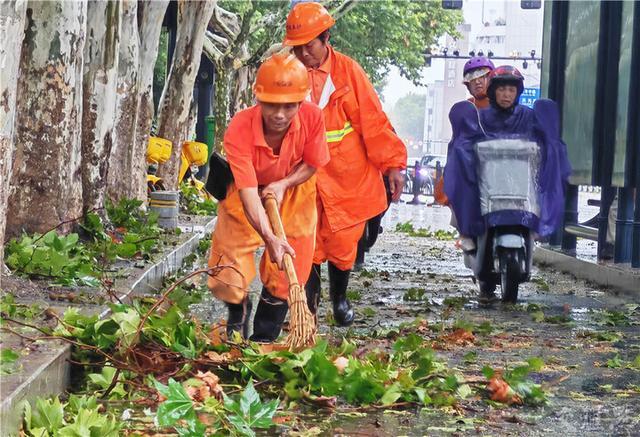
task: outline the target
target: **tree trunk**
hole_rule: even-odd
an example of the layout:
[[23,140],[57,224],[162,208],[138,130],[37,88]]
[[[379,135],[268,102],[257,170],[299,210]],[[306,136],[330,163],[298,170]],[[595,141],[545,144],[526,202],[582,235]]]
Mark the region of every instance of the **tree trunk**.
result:
[[82,172],[83,208],[84,212],[103,207],[107,181],[109,158],[112,149],[117,77],[120,22],[120,4],[116,1],[94,1],[88,2],[87,17],[87,40],[85,44],[84,59],[82,128]]
[[[257,10],[257,4],[253,2],[250,9],[246,10],[241,17],[217,6],[208,26],[214,33],[210,32],[206,33],[207,41],[205,53],[216,64],[216,93],[214,97],[215,105],[215,137],[214,144],[217,151],[222,150],[222,142],[227,123],[235,113],[251,104],[253,100],[251,85],[257,66],[250,67],[245,63],[250,59],[248,39],[252,31],[252,18]],[[269,47],[267,39],[262,43]],[[282,15],[286,16],[284,7]]]
[[215,87],[214,104],[215,109],[214,113],[215,119],[215,137],[214,144],[215,150],[219,152],[223,151],[223,139],[227,124],[230,118],[230,84],[233,73],[230,66],[226,66],[227,62],[221,62],[216,65]]
[[[81,156],[82,71],[86,24],[86,2],[56,1],[29,1],[27,8],[27,27],[21,54],[17,93],[15,149],[12,179],[12,192],[9,198],[9,209],[11,213],[7,218],[7,233],[14,236],[23,230],[28,232],[45,231],[64,221],[79,217],[82,209],[81,176],[80,164]],[[61,230],[66,232],[72,225],[67,223]]]
[[10,182],[12,160],[14,144],[14,123],[16,99],[16,87],[18,80],[20,53],[24,36],[27,0],[14,0],[0,2],[0,136],[0,279],[4,268],[4,240]]
[[254,67],[245,65],[234,72],[234,79],[232,83],[232,88],[230,98],[231,106],[230,108],[231,116],[253,104],[254,98],[252,89],[252,85],[255,79],[255,74],[257,70]]
[[163,179],[166,187],[170,189],[177,189],[182,144],[187,138],[189,119],[189,111],[196,76],[199,68],[206,28],[215,8],[215,0],[205,1],[180,1],[178,5],[178,21],[176,46],[171,67],[163,92],[161,100],[158,121],[158,135],[173,142],[173,147],[170,160],[159,168],[159,174]]
[[221,151],[224,134],[227,125],[231,117],[237,112],[253,104],[253,99],[252,85],[255,78],[256,68],[245,64],[237,70],[228,57],[224,62],[219,62],[216,66],[216,82],[215,86],[216,92],[214,97],[215,109],[215,121],[216,125],[214,145],[217,151]]
[[163,18],[168,4],[168,0],[156,0],[139,2],[138,11],[139,18],[140,60],[138,75],[138,83],[139,95],[135,141],[133,145],[131,174],[133,178],[129,193],[129,197],[146,200],[146,162],[145,155],[154,113],[153,102],[153,73],[158,53],[158,49]]
[[214,147],[216,151],[221,152],[224,133],[229,117],[229,93],[232,74],[232,58],[230,54],[241,31],[241,17],[237,14],[227,11],[219,6],[215,6],[208,28],[212,31],[207,31],[203,50],[206,55],[215,65],[215,80],[213,102],[215,122]]
[[138,31],[137,2],[133,0],[124,0],[119,4],[122,10],[118,65],[115,117],[114,135],[112,148],[109,161],[108,183],[107,194],[110,199],[115,201],[129,196],[133,177],[131,172],[133,143],[136,137],[136,118],[138,103],[139,36]]

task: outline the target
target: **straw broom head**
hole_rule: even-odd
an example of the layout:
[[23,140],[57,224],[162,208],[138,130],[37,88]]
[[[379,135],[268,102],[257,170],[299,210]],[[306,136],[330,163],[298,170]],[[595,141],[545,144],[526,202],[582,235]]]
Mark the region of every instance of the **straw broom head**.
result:
[[306,294],[302,287],[298,284],[291,284],[289,290],[289,296],[288,300],[290,311],[290,330],[284,342],[290,351],[298,351],[315,345],[317,328],[316,325],[316,318],[310,311],[307,304]]
[[[298,281],[292,258],[289,254],[285,254],[283,260],[284,268],[289,284],[289,296],[288,301],[290,313],[290,328],[289,333],[285,341],[287,348],[293,351],[299,350],[315,345],[316,323],[315,318],[308,309],[306,294]],[[274,233],[279,238],[286,239],[275,196],[270,194],[265,197],[264,202],[265,209]]]

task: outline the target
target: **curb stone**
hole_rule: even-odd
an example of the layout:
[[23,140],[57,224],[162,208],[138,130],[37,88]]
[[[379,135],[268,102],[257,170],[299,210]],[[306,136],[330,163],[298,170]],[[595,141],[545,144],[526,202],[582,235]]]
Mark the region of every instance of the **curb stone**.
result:
[[548,248],[537,246],[534,252],[534,263],[541,265],[550,266],[560,271],[571,274],[580,279],[587,280],[599,285],[630,295],[636,295],[640,294],[640,271],[633,269],[628,265],[616,266],[598,264],[576,258]]
[[[51,396],[62,393],[69,386],[71,364],[67,361],[71,356],[71,348],[69,344],[61,341],[46,341],[49,350],[41,354],[34,354],[23,365],[22,373],[28,375],[12,392],[7,393],[1,388],[0,397],[0,436],[16,435],[22,422],[22,407],[24,403],[32,400],[39,396]],[[127,289],[119,298],[123,300],[133,294],[157,292],[160,288],[164,277],[173,273],[181,267],[184,258],[194,252],[199,242],[205,234],[212,231],[216,222],[216,216],[203,225],[180,224],[180,229],[185,233],[194,233],[189,239],[166,254],[157,262],[145,270],[137,280],[131,284],[127,284]],[[108,315],[110,310],[106,308],[99,314],[100,320]]]

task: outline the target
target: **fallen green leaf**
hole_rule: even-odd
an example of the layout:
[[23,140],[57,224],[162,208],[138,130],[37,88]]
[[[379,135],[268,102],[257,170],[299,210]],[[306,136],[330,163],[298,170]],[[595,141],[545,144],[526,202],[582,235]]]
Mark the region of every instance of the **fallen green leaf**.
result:
[[7,348],[2,348],[0,352],[0,375],[7,375],[15,372],[18,368],[14,365],[18,359],[20,355],[16,352],[11,349]]
[[166,386],[153,378],[155,388],[167,399],[159,405],[157,412],[157,418],[159,426],[171,426],[184,419],[188,422],[196,421],[195,411],[193,407],[193,403],[183,386],[172,378],[170,378]]
[[273,426],[273,417],[277,409],[279,403],[278,399],[263,403],[253,385],[252,381],[250,381],[237,402],[224,394],[224,403],[225,409],[234,414],[228,415],[227,420],[234,426],[236,431],[241,435],[252,436],[256,435],[252,428],[268,429]]
[[475,351],[469,351],[471,352],[467,352],[463,357],[464,362],[467,364],[473,364],[477,362],[477,352]]

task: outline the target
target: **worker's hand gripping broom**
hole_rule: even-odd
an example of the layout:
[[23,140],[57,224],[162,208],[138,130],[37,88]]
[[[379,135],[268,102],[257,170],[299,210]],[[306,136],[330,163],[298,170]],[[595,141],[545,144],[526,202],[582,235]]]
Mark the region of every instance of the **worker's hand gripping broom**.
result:
[[[291,350],[300,350],[315,344],[315,339],[316,329],[315,318],[308,309],[306,294],[302,286],[299,284],[291,255],[285,252],[283,259],[284,268],[289,284],[289,294],[288,301],[290,312],[290,320],[289,333],[285,341],[286,346]],[[275,196],[270,194],[265,197],[264,201],[265,209],[271,224],[273,231],[278,238],[286,239]]]

